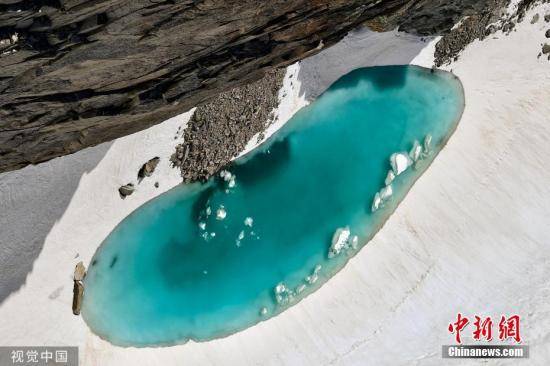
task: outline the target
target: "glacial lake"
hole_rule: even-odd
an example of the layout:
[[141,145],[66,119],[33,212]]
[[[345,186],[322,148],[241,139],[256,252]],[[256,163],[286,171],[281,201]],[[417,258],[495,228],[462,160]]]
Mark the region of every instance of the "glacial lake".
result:
[[93,332],[116,345],[129,346],[164,346],[183,343],[189,340],[204,341],[226,336],[277,315],[317,289],[339,271],[375,234],[391,214],[416,180],[427,168],[455,129],[464,108],[464,93],[460,82],[453,74],[412,66],[389,66],[358,69],[342,77],[312,104],[301,110],[277,133],[255,150],[237,160],[219,175],[203,184],[181,185],[144,204],[120,223],[101,245],[92,259],[84,284],[85,288],[82,315]]

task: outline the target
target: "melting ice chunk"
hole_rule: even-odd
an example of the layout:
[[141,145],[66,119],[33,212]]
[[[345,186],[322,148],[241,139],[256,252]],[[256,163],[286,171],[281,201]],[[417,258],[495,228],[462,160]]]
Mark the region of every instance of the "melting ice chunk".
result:
[[220,177],[226,181],[229,181],[231,179],[232,175],[229,171],[225,170],[222,170],[220,173]]
[[247,217],[246,219],[245,217],[244,224],[247,226],[252,227],[253,223],[253,218],[251,217]]
[[393,181],[395,177],[393,170],[389,170],[385,179],[385,185],[390,185]]
[[408,154],[404,152],[398,152],[400,153],[395,153],[391,155],[390,159],[390,163],[393,171],[397,176],[406,170],[407,170],[410,165],[412,165],[412,161]]
[[293,300],[294,296],[294,293],[286,287],[286,285],[282,282],[275,287],[275,294],[276,300],[278,304],[286,304]]
[[329,249],[328,258],[332,258],[338,255],[344,249],[348,246],[348,242],[350,237],[350,230],[348,226],[344,228],[338,228],[335,232],[332,239],[332,243]]
[[244,237],[244,231],[241,231],[238,236],[238,239],[239,241],[243,239]]
[[206,223],[204,222],[199,222],[199,227],[201,230],[205,230],[206,228]]
[[429,153],[431,150],[431,148],[432,136],[429,134],[425,136],[424,143],[424,149],[425,153]]
[[353,249],[357,249],[358,245],[358,235],[357,237],[356,235],[352,237],[351,242],[351,246]]
[[372,212],[374,212],[379,209],[381,202],[381,198],[379,193],[377,192],[374,197],[371,209]]
[[219,207],[216,213],[216,219],[219,220],[224,220],[226,218],[227,214],[223,205]]
[[235,179],[235,175],[234,175],[230,172],[226,170],[222,170],[220,173],[220,177],[225,181],[228,182],[228,186],[229,188],[233,188],[234,187],[236,183]]
[[320,271],[322,267],[320,264],[317,264],[314,269],[312,274],[307,276],[305,279],[306,282],[311,285],[312,284],[314,284],[318,279],[318,274]]
[[296,289],[295,292],[298,294],[302,293],[306,288],[306,285],[304,284],[299,285]]
[[268,311],[266,307],[262,307],[260,310],[260,315],[264,316],[266,315]]
[[379,194],[381,201],[385,201],[390,198],[391,198],[393,191],[392,192],[392,187],[391,185],[387,185],[387,186],[381,189],[379,193]]
[[414,162],[418,161],[421,155],[422,151],[422,147],[418,141],[419,140],[415,140],[411,149],[409,153],[409,156],[412,160]]

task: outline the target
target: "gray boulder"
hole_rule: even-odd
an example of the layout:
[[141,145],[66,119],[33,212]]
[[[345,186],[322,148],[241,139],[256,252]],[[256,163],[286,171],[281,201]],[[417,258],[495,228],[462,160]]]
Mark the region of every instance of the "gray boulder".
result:
[[124,199],[127,196],[131,195],[135,190],[133,183],[128,183],[128,184],[121,186],[118,191],[119,191],[120,197]]
[[73,297],[72,310],[74,315],[79,315],[81,310],[82,302],[83,297],[84,287],[81,281],[74,281],[73,292]]
[[142,179],[146,177],[150,177],[152,175],[156,168],[160,160],[160,158],[159,157],[155,157],[144,163],[138,172],[138,182],[141,182]]

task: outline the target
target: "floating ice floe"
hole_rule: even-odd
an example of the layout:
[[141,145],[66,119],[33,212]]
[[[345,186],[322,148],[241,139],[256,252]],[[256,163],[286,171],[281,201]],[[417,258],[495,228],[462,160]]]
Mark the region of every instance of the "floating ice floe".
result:
[[[349,227],[343,228],[338,228],[335,232],[333,236],[332,241],[328,254],[328,258],[332,258],[338,255],[342,252],[350,248],[357,248],[358,242],[358,236],[351,236],[351,233]],[[320,271],[320,265],[319,268]]]
[[393,181],[395,179],[395,175],[393,171],[394,170],[389,170],[385,179],[385,185],[390,185]]
[[418,141],[419,140],[415,140],[411,149],[409,153],[409,157],[411,158],[413,162],[417,162],[421,156],[422,151],[422,147]]
[[219,220],[224,220],[226,218],[227,214],[225,209],[223,205],[217,209],[216,215],[216,219]]
[[331,245],[329,249],[328,258],[332,258],[336,256],[348,245],[348,241],[350,237],[350,230],[348,226],[344,228],[338,228],[335,232],[333,236]]
[[212,212],[210,207],[209,205],[206,209],[206,215],[207,217],[210,216]]
[[396,176],[402,173],[408,169],[412,164],[413,162],[407,153],[403,152],[398,152],[400,153],[395,153],[390,156],[390,163],[393,171]]
[[266,307],[262,307],[260,310],[260,315],[264,316],[266,315],[268,311]]
[[244,237],[244,231],[241,231],[238,236],[238,240],[242,240]]
[[253,225],[253,218],[251,217],[247,217],[246,219],[245,217],[244,224],[247,226],[252,227]]
[[206,228],[206,223],[204,222],[199,222],[199,227],[201,230],[205,230]]

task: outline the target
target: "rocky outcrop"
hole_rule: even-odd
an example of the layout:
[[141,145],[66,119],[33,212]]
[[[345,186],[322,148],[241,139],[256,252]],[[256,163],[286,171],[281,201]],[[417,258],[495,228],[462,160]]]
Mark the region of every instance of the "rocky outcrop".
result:
[[274,120],[273,110],[278,106],[278,94],[283,82],[285,71],[279,69],[268,73],[260,80],[247,85],[230,90],[219,95],[210,102],[198,107],[191,118],[184,132],[184,143],[177,146],[176,151],[171,158],[172,163],[181,169],[181,174],[184,182],[204,181],[214,174],[242,151],[248,142],[258,133],[261,141],[263,132]]
[[233,87],[257,80],[266,72],[278,66],[284,66],[319,51],[319,45],[330,46],[359,24],[368,22],[382,31],[400,24],[403,30],[425,34],[447,31],[462,15],[474,12],[488,0],[278,0],[270,1],[248,0],[233,1],[221,0],[2,0],[0,4],[0,172],[38,163],[141,130],[203,103],[214,96]]
[[[499,30],[507,34],[513,31],[517,23],[521,23],[524,19],[526,12],[537,3],[549,0],[520,0],[517,4],[516,10],[511,14],[505,14],[504,10],[511,0],[491,0],[483,2],[483,7],[476,13],[466,18],[457,26],[442,37],[440,41],[436,44],[435,57],[435,65],[440,66],[458,59],[460,52],[469,44],[477,39],[482,40]],[[538,14],[531,19],[532,24],[537,22],[539,18]]]

